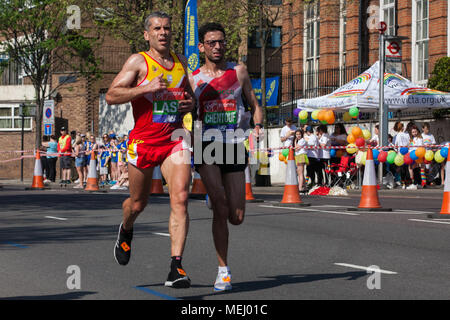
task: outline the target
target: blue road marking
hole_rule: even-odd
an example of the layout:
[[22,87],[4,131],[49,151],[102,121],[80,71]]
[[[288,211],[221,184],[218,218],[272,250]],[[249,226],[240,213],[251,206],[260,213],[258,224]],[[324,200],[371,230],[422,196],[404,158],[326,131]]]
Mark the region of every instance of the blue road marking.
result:
[[28,246],[26,246],[18,244],[8,241],[4,242],[4,243],[15,247],[22,248],[28,248]]
[[137,289],[145,292],[159,297],[168,300],[178,300],[177,298],[169,296],[153,290],[149,289],[145,287],[136,286],[135,288]]

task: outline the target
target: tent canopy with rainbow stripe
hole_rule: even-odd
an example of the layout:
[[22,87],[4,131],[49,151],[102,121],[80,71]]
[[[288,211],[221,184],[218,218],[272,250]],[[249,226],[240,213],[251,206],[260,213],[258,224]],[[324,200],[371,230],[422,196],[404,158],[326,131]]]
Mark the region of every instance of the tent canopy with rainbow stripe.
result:
[[[309,99],[297,99],[297,108],[310,112],[321,109],[347,110],[353,107],[357,107],[366,111],[379,111],[379,62],[377,62],[357,77],[331,93],[320,97]],[[410,109],[427,109],[450,108],[450,93],[434,90],[417,85],[405,78],[397,74],[389,73],[385,73],[384,78],[384,97],[385,103],[391,111],[395,110]]]

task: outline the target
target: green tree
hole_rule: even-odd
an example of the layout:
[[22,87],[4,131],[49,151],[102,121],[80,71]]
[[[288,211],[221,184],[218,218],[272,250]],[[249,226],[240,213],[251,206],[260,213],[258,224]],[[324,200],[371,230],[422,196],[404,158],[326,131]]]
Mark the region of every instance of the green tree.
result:
[[8,1],[0,1],[0,37],[3,41],[0,44],[1,51],[8,56],[10,61],[20,65],[31,82],[35,89],[36,121],[35,146],[39,147],[41,142],[42,124],[42,116],[44,101],[50,97],[59,87],[50,88],[48,86],[52,70],[56,68],[84,77],[94,76],[99,78],[100,72],[98,68],[93,49],[97,39],[88,28],[81,28],[81,17],[84,7],[72,6],[72,1],[62,0],[10,0]]
[[[445,92],[450,92],[450,57],[441,57],[436,63],[430,77],[428,81],[428,86],[429,88]],[[446,109],[434,110],[433,114],[435,118],[441,118],[445,116],[450,114],[450,109]]]

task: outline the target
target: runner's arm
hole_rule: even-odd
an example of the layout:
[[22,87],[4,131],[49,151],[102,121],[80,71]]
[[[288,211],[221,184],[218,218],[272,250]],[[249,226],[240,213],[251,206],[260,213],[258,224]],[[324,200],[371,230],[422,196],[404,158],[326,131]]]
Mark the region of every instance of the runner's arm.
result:
[[238,65],[236,69],[238,79],[240,83],[244,94],[251,108],[251,111],[255,125],[255,135],[258,136],[260,130],[263,123],[263,111],[257,100],[257,99],[252,87],[249,75],[248,76],[247,68],[243,65]]

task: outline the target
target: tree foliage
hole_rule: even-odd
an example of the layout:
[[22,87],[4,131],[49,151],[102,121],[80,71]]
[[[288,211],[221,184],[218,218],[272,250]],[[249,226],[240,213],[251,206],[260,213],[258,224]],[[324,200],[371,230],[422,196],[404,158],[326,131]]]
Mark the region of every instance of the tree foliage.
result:
[[[0,44],[1,51],[8,56],[10,61],[14,62],[21,66],[34,87],[35,91],[36,115],[36,133],[35,146],[39,146],[41,142],[42,115],[44,100],[48,98],[58,87],[50,88],[48,86],[52,70],[57,68],[68,73],[74,73],[86,77],[94,75],[99,76],[100,72],[98,68],[93,49],[97,40],[87,28],[81,28],[77,30],[68,30],[67,21],[70,16],[67,9],[73,2],[66,0],[10,0],[8,1],[0,1],[0,37],[3,41]],[[81,14],[84,8],[78,7]]]

